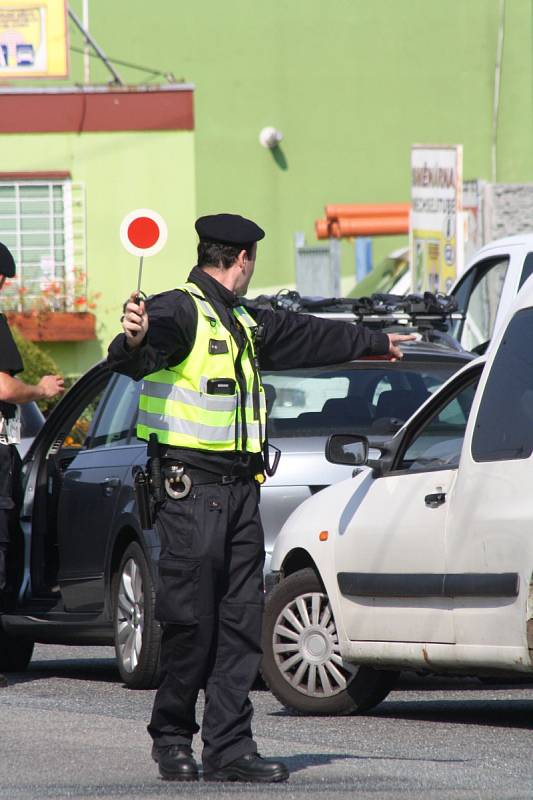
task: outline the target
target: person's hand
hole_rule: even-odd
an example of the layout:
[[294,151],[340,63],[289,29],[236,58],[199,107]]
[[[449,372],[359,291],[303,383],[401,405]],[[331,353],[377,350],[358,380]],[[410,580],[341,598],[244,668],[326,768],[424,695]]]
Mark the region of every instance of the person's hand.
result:
[[407,335],[403,334],[387,334],[389,339],[389,354],[390,360],[395,361],[403,358],[403,353],[399,346],[400,342],[417,340],[416,334],[411,334]]
[[138,298],[137,292],[133,292],[130,296],[130,298],[125,307],[124,313],[121,319],[124,332],[127,340],[127,344],[129,348],[134,348],[139,346],[146,335],[148,328],[148,316],[146,312],[144,300],[137,302]]
[[37,384],[42,393],[42,398],[51,398],[64,391],[64,381],[61,376],[53,375],[47,375],[42,377],[38,384]]

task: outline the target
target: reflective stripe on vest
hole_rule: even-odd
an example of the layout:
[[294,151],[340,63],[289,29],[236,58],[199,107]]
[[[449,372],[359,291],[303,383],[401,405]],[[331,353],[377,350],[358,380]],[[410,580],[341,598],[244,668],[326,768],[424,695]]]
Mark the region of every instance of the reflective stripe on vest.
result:
[[[245,450],[260,453],[263,447],[266,417],[265,395],[256,365],[253,336],[256,323],[246,309],[239,307],[233,309],[234,315],[245,332],[246,344],[240,361],[246,389],[244,404],[235,368],[238,349],[235,341],[196,285],[188,284],[179,289],[187,292],[195,304],[198,312],[196,336],[191,352],[181,363],[145,377],[140,395],[137,434],[139,438],[148,439],[151,433],[156,433],[161,443],[174,446],[219,451]],[[231,394],[212,393],[218,382],[234,384],[235,392]],[[243,443],[243,426],[247,432]],[[243,407],[245,416],[245,426],[242,419]],[[217,348],[209,347],[215,341]]]
[[[224,446],[229,437],[234,444],[233,436],[235,431],[234,423],[229,426],[222,426],[206,425],[199,423],[139,410],[138,419],[138,426],[146,426],[152,432],[156,432],[160,442],[173,443],[165,437],[174,434],[189,438],[188,444],[183,443],[179,446],[197,447],[192,440],[197,440],[205,444],[215,445],[215,449],[228,449]],[[248,423],[249,439],[255,439],[259,438],[259,423]]]

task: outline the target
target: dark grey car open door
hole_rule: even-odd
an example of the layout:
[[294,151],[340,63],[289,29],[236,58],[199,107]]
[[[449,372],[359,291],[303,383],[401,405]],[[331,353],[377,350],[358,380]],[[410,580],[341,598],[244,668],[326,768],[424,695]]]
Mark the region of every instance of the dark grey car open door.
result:
[[[58,515],[59,582],[66,610],[84,613],[101,611],[104,603],[104,583],[105,559],[109,537],[112,533],[113,519],[121,491],[138,449],[130,444],[131,428],[137,402],[137,388],[135,383],[124,376],[115,376],[98,404],[86,438],[79,451],[64,472]],[[85,410],[73,428],[75,432],[85,424]]]

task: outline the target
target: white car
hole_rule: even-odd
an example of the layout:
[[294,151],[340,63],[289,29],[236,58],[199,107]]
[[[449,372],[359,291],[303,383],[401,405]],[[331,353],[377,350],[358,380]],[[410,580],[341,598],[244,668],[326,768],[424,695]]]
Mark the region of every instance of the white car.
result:
[[346,434],[329,437],[327,456],[334,462],[355,465],[354,477],[334,485],[306,500],[289,518],[278,536],[271,559],[271,586],[265,617],[263,676],[274,693],[286,706],[308,713],[343,713],[371,708],[388,694],[400,669],[483,676],[533,673],[533,277],[517,296],[487,355],[462,368],[427,401],[391,440],[388,452],[374,468],[357,466],[366,462],[367,443],[364,437]]
[[476,253],[463,274],[453,287],[450,293],[456,300],[461,317],[453,326],[453,334],[465,349],[479,354],[484,353],[494,333],[498,331],[508,312],[517,294],[533,272],[533,234],[522,233],[487,243]]

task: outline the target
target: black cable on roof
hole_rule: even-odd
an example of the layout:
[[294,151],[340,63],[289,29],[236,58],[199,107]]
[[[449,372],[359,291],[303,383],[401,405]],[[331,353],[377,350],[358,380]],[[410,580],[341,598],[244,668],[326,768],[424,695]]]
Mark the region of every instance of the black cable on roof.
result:
[[[162,76],[170,82],[184,82],[184,79],[177,80],[172,72],[165,72],[151,68],[114,58],[108,57],[108,62],[129,68],[134,69],[148,73],[154,76]],[[84,55],[85,53],[85,49],[71,45],[69,50]],[[99,56],[93,52],[89,52],[89,56],[98,60],[100,60]]]

